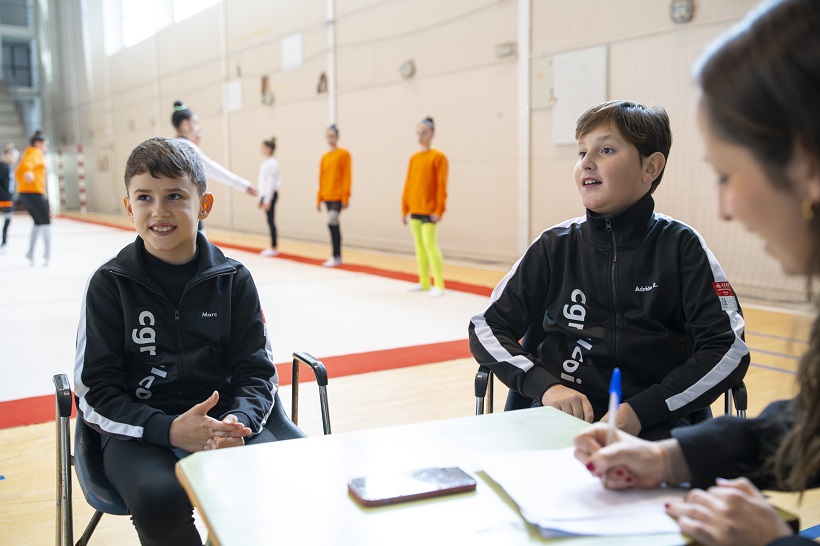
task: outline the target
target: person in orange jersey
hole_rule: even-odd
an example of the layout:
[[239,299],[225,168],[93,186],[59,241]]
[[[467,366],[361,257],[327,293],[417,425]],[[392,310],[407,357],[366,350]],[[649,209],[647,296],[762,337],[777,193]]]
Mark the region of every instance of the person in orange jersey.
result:
[[29,249],[26,256],[34,266],[34,252],[38,236],[42,236],[44,244],[44,265],[47,265],[50,258],[51,240],[51,228],[49,206],[47,196],[45,154],[48,150],[48,139],[42,131],[38,130],[30,137],[30,146],[25,149],[15,174],[19,199],[32,217],[34,222],[30,237]]
[[[436,226],[444,213],[447,193],[448,160],[444,154],[431,146],[435,131],[435,125],[432,118],[426,117],[417,126],[418,141],[422,148],[411,157],[409,165],[402,198],[402,222],[408,224],[407,216],[410,215],[410,226],[414,241],[419,273],[419,284],[416,290],[427,291],[430,297],[439,297],[444,294],[443,263],[442,253],[437,242]],[[431,268],[434,281],[432,289],[430,285],[430,272]]]
[[348,207],[351,189],[351,157],[348,151],[337,146],[339,131],[335,124],[331,124],[326,131],[326,138],[331,150],[323,155],[320,165],[319,188],[317,196],[317,210],[321,211],[321,205],[324,201],[328,214],[328,227],[331,235],[332,249],[333,255],[322,264],[327,267],[336,267],[342,264],[341,253],[341,237],[339,223],[339,217],[341,210]]

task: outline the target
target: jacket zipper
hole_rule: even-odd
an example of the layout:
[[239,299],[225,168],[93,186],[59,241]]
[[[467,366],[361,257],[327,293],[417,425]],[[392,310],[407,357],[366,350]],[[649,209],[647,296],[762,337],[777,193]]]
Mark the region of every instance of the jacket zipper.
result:
[[606,229],[610,234],[611,239],[612,263],[610,273],[610,286],[613,303],[615,319],[615,336],[614,367],[620,367],[621,347],[622,338],[621,333],[622,328],[621,323],[621,316],[619,306],[616,279],[617,256],[618,252],[616,237],[611,222],[611,218],[606,218]]
[[180,303],[178,307],[174,307],[170,299],[163,293],[154,289],[146,283],[137,278],[122,272],[111,269],[111,273],[130,280],[139,284],[149,291],[162,297],[170,304],[174,312],[174,320],[179,352],[179,358],[181,366],[181,371],[178,391],[177,396],[182,398],[182,392],[183,380],[188,377],[188,368],[181,336],[181,321],[180,312],[182,300],[187,292],[204,281],[221,276],[234,274],[232,272],[218,273],[206,276],[199,279],[189,286],[186,286],[180,299]]
[[[179,307],[174,309],[176,330],[182,368],[182,377],[187,379],[189,372],[188,360],[185,356],[181,335],[181,324],[180,311],[182,302],[186,294],[193,288],[207,280],[221,276],[234,274],[232,273],[218,273],[198,279],[192,284],[186,285],[180,298]],[[180,389],[177,396],[182,397],[182,382],[180,382]]]

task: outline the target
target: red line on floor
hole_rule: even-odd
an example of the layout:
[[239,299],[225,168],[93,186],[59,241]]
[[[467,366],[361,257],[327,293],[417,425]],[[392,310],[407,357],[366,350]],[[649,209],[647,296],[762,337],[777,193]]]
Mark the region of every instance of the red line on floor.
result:
[[[440,362],[471,357],[467,339],[454,341],[336,356],[321,358],[331,379],[346,376]],[[55,403],[54,394],[0,402],[0,429],[15,427],[52,421],[55,417]],[[292,362],[276,364],[280,385],[290,385],[292,381]],[[300,373],[300,383],[315,381],[311,371],[303,364]],[[72,407],[74,417],[77,410]],[[332,392],[332,384],[328,387]]]
[[[411,282],[417,282],[417,275],[358,264],[344,264],[336,268],[341,270],[362,273],[380,277]],[[491,296],[492,288],[459,281],[445,280],[446,289],[484,296]],[[320,266],[324,260],[306,257],[293,254],[280,253],[275,259],[283,259],[306,264]],[[65,216],[61,217],[70,220],[109,227],[121,230],[132,231],[132,227],[125,227],[117,224],[90,218],[78,218]],[[221,248],[228,248],[253,253],[257,253],[262,249],[245,245],[227,242],[222,242],[217,239],[212,239],[212,242]]]
[[[468,340],[460,340],[384,350],[321,358],[327,370],[329,378],[346,376],[378,371],[382,371],[471,357]],[[292,363],[276,364],[281,386],[291,384],[292,376]],[[300,382],[313,381],[312,373],[303,363],[300,373]]]
[[[15,400],[0,402],[0,429],[36,424],[51,421],[55,419],[56,411],[55,395],[46,395]],[[76,416],[76,408],[72,407],[72,416]]]

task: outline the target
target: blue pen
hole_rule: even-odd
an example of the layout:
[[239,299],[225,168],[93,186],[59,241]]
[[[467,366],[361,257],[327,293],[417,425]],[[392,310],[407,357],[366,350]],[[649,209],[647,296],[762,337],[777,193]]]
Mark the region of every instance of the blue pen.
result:
[[621,373],[619,368],[614,368],[612,375],[609,390],[608,420],[609,428],[607,445],[614,442],[617,429],[617,415],[621,397]]

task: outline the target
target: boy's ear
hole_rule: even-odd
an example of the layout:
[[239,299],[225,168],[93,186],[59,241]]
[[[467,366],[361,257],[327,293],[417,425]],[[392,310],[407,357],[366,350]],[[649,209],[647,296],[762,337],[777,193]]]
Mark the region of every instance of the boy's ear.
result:
[[643,182],[650,184],[657,178],[665,167],[666,159],[664,155],[660,152],[655,152],[643,160]]
[[123,198],[123,202],[125,210],[129,218],[132,222],[134,221],[134,217],[132,207],[130,201],[129,195],[125,195]]
[[201,197],[200,204],[200,211],[198,215],[199,219],[203,219],[207,218],[213,208],[214,198],[211,193],[206,193]]

